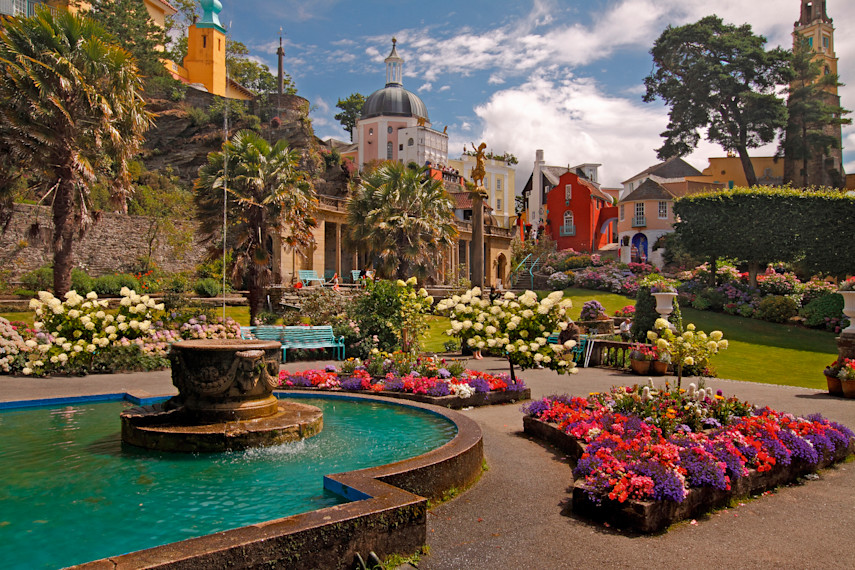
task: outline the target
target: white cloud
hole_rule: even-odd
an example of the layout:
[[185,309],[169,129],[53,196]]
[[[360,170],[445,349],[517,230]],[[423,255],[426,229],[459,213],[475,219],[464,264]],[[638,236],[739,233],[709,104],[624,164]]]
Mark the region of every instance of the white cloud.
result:
[[431,82],[426,82],[416,89],[420,92],[424,91],[428,92],[432,91],[433,86]]
[[[553,165],[577,164],[585,162],[602,163],[601,180],[606,186],[617,186],[621,181],[658,162],[653,148],[662,144],[659,134],[667,124],[666,108],[606,94],[592,79],[570,77],[560,78],[537,72],[526,85],[497,92],[483,105],[476,107],[475,112],[483,122],[483,130],[478,138],[486,141],[494,152],[511,152],[520,159],[517,177],[518,190],[524,185],[530,173],[536,149],[544,149],[546,162]],[[704,141],[688,161],[701,170],[707,166],[706,157],[723,155],[722,148]],[[755,151],[758,155],[773,152],[769,148]]]
[[505,83],[505,79],[501,77],[501,75],[497,73],[495,73],[490,76],[488,80],[488,84],[493,85],[498,85],[503,84]]
[[452,88],[448,85],[442,85],[438,90],[438,92],[444,92],[449,90]]
[[313,104],[315,110],[319,113],[326,114],[330,112],[331,106],[330,104],[326,102],[323,98],[318,97],[314,99]]

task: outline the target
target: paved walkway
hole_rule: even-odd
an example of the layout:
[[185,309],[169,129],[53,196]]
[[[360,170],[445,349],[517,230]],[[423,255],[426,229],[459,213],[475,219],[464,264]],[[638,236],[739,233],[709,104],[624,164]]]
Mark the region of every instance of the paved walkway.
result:
[[[462,412],[476,420],[483,430],[488,469],[478,483],[456,499],[432,509],[428,518],[428,544],[431,552],[418,565],[423,569],[525,568],[530,569],[581,568],[854,568],[855,556],[855,461],[823,471],[818,480],[780,489],[768,495],[696,520],[698,524],[682,523],[661,534],[652,536],[631,536],[575,517],[569,504],[572,475],[566,459],[553,448],[524,436],[518,404],[470,409]],[[0,377],[0,401],[122,392],[157,394],[174,393],[168,370],[163,372],[42,379]],[[708,386],[753,402],[800,414],[818,412],[855,429],[855,400],[838,399],[814,390],[712,379]],[[584,369],[574,376],[560,376],[548,370],[529,370],[520,374],[532,389],[534,398],[563,392],[578,395],[607,390],[611,385],[630,383],[641,378],[603,369]],[[469,363],[473,368],[497,372],[507,370],[502,360],[487,358]],[[316,363],[289,363],[285,368],[297,370],[328,364]]]

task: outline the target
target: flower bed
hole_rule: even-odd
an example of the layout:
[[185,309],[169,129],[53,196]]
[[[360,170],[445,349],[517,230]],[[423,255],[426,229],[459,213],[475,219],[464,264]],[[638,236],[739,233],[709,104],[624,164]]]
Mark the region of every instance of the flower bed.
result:
[[725,504],[731,499],[778,485],[846,458],[855,448],[855,437],[850,429],[815,414],[805,419],[766,408],[756,408],[744,402],[699,390],[655,390],[637,387],[614,388],[610,394],[593,394],[588,399],[557,395],[527,405],[524,426],[527,433],[546,439],[576,459],[573,508],[575,512],[640,532],[656,532],[675,522]]
[[377,395],[423,402],[457,409],[465,407],[499,404],[530,399],[530,390],[519,378],[515,383],[505,374],[495,375],[473,370],[465,370],[458,376],[443,375],[440,369],[438,376],[422,376],[415,371],[400,377],[391,372],[382,378],[372,377],[367,371],[358,369],[350,375],[340,375],[333,365],[324,370],[309,370],[297,372],[280,371],[280,385],[282,389],[309,389],[371,393]]

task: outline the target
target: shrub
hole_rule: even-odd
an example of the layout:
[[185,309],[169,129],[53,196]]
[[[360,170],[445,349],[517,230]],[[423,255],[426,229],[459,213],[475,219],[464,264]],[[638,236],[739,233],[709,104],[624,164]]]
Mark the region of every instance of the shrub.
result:
[[[701,291],[700,295],[706,303],[707,307],[715,311],[721,311],[728,299],[725,293],[719,289],[708,288]],[[693,304],[694,308],[701,308]]]
[[177,293],[184,293],[191,290],[191,279],[186,273],[176,273],[167,278],[164,279],[164,289],[166,292]]
[[760,302],[756,310],[756,315],[758,318],[772,322],[781,323],[787,322],[791,318],[798,314],[798,307],[795,301],[790,297],[779,295],[771,295],[763,298]]
[[28,272],[21,276],[21,281],[24,289],[35,291],[48,290],[53,290],[53,271],[52,266],[47,265]]
[[567,287],[571,283],[571,278],[567,274],[560,272],[554,272],[547,280],[547,285],[550,289],[555,290],[562,290]]
[[197,281],[194,286],[194,291],[201,297],[211,298],[219,295],[222,289],[221,284],[218,280],[208,277]]
[[395,282],[383,280],[378,280],[370,283],[364,293],[356,297],[349,308],[350,318],[358,325],[362,338],[377,336],[377,345],[380,350],[391,352],[400,346],[396,328],[400,328],[401,301]]
[[633,340],[646,342],[647,338],[647,332],[654,329],[654,323],[659,316],[655,309],[656,305],[656,301],[650,292],[649,287],[640,287],[636,298],[635,313],[632,324],[631,332]]
[[318,288],[313,290],[305,296],[302,306],[302,315],[309,318],[311,325],[321,325],[332,324],[346,313],[348,305],[347,299],[344,294],[333,289],[323,288]]
[[830,293],[812,300],[800,310],[800,315],[805,319],[804,324],[810,327],[824,327],[834,331],[833,327],[837,326],[842,316],[842,312],[844,305],[843,296],[837,293]]
[[580,320],[585,321],[595,320],[606,314],[603,305],[595,300],[584,302],[580,315]]
[[92,284],[92,290],[96,292],[101,297],[109,296],[114,297],[119,296],[121,291],[122,287],[126,287],[132,290],[139,290],[139,284],[133,275],[127,274],[110,274],[97,277]]
[[71,288],[81,294],[85,294],[93,290],[94,279],[81,269],[73,268],[71,275]]

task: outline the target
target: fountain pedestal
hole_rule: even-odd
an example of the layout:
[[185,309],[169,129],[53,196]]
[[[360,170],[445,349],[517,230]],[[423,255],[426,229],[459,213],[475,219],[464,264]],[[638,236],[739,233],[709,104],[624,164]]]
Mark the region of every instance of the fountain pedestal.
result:
[[281,360],[281,347],[278,342],[231,339],[218,340],[193,340],[174,343],[170,353],[173,383],[179,391],[178,395],[162,403],[128,409],[121,414],[123,442],[136,446],[166,451],[199,452],[234,450],[297,441],[319,433],[324,425],[320,408],[303,404],[279,401],[272,392],[278,385],[278,373]]

